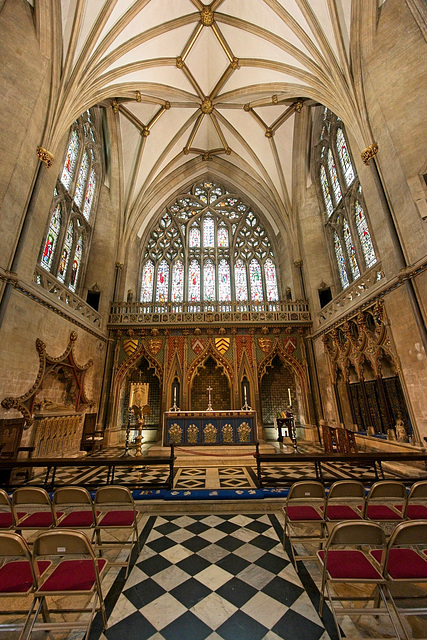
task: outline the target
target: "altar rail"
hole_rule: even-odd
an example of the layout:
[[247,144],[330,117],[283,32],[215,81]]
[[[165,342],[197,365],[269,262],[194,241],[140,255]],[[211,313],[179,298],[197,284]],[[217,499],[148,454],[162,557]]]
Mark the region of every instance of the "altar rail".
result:
[[[422,462],[427,463],[427,452],[381,452],[376,451],[346,454],[338,453],[326,453],[310,454],[294,452],[289,454],[275,453],[260,453],[257,443],[255,457],[257,468],[257,478],[260,489],[264,486],[277,487],[289,486],[302,478],[294,477],[287,473],[285,465],[283,470],[283,476],[279,478],[276,470],[272,476],[267,467],[283,465],[308,464],[314,464],[314,478],[319,481],[324,482],[322,467],[322,463],[332,463],[336,462],[353,463],[357,465],[371,466],[374,472],[375,480],[384,479],[384,475],[381,462]],[[411,482],[422,479],[427,479],[427,470],[423,478],[398,477],[402,482]],[[268,469],[261,469],[264,463]],[[370,484],[366,480],[362,480],[364,484]],[[305,474],[304,479],[310,479]]]
[[109,325],[149,324],[206,323],[246,323],[250,322],[265,323],[311,323],[311,317],[308,303],[304,301],[284,302],[280,301],[259,303],[249,302],[234,302],[184,303],[180,304],[176,303],[158,304],[160,303],[119,302],[113,303],[110,310]]
[[[26,483],[27,486],[41,486],[50,491],[57,487],[70,485],[70,483],[56,482],[56,472],[58,468],[71,467],[78,469],[84,469],[87,473],[87,468],[98,469],[98,475],[104,474],[106,480],[98,480],[94,482],[79,482],[79,486],[83,486],[87,488],[95,488],[99,486],[115,484],[114,479],[116,467],[124,467],[128,469],[135,467],[142,467],[141,476],[138,481],[127,482],[121,479],[120,485],[132,488],[147,489],[161,489],[172,490],[175,457],[173,444],[169,456],[128,456],[116,458],[99,457],[88,459],[55,458],[19,459],[0,459],[0,477],[12,469],[19,469],[37,468],[46,469],[44,480],[40,477],[39,481],[35,480]],[[152,466],[169,466],[169,472],[167,478],[163,481],[156,480],[144,481],[144,468]],[[4,486],[11,488],[22,485],[22,483],[5,481]]]

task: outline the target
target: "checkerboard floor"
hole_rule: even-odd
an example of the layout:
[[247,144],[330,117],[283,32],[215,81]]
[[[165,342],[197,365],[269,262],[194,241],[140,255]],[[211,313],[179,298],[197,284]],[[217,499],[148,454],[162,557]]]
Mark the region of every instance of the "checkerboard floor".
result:
[[336,636],[331,625],[330,636],[281,545],[282,528],[274,514],[230,515],[211,515],[149,517],[141,536],[144,546],[109,616],[107,630],[103,633],[92,631],[91,640],[122,640],[130,638],[141,640],[206,640],[326,640]]

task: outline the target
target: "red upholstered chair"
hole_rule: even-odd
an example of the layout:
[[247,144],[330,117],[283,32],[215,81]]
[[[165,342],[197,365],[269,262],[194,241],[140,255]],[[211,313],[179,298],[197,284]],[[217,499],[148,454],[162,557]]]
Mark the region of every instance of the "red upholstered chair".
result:
[[[319,550],[317,554],[322,570],[321,596],[320,600],[319,613],[322,617],[324,602],[326,598],[333,614],[339,637],[342,638],[339,622],[339,617],[343,616],[378,615],[387,615],[390,619],[398,639],[399,634],[395,621],[391,614],[384,590],[386,581],[380,568],[369,555],[370,548],[375,547],[381,555],[385,550],[386,540],[384,531],[379,524],[362,521],[338,523],[333,529],[324,550]],[[365,606],[356,608],[352,603],[364,600]],[[376,588],[384,606],[380,608]],[[349,602],[351,606],[343,606],[343,602]],[[341,590],[344,583],[346,586],[345,591]],[[372,606],[366,606],[372,600]],[[354,596],[352,588],[354,584]]]
[[[36,580],[30,551],[27,543],[20,535],[14,532],[0,532],[0,602],[5,598],[12,598],[15,605],[17,600],[21,598],[25,599],[28,606],[28,596],[34,592],[36,587]],[[1,615],[10,615],[15,618],[0,624],[0,631],[13,631],[22,630],[18,639],[25,637],[26,631],[34,606],[34,597],[32,603],[23,610],[18,609],[14,606],[13,610],[8,610],[1,604]],[[48,561],[37,562],[37,571],[39,575],[43,574],[51,563]]]
[[365,487],[361,482],[353,480],[341,480],[332,484],[327,494],[326,505],[326,521],[335,523],[345,521],[362,520],[363,516],[365,499]]
[[[106,623],[105,608],[101,588],[101,580],[107,566],[107,560],[96,557],[89,540],[83,532],[51,530],[39,533],[34,542],[33,553],[33,564],[47,558],[52,562],[50,570],[37,578],[37,587],[35,593],[38,605],[29,629],[28,639],[37,631],[63,631],[67,630],[84,631],[84,639],[88,638],[93,619],[97,611],[101,612],[105,629]],[[44,622],[38,622],[39,616],[45,610],[49,613]],[[85,616],[79,615],[78,620],[74,614],[73,619],[67,620],[68,613],[88,614]],[[86,596],[88,605],[84,606],[82,596]],[[78,597],[75,606],[71,606],[75,597]]]
[[417,520],[422,519],[427,520],[427,481],[423,480],[414,483],[408,495],[403,516],[410,520]]
[[[19,531],[28,530],[36,530],[51,529],[55,524],[55,515],[53,511],[52,504],[48,494],[44,489],[37,487],[20,487],[13,492],[12,497],[12,501],[16,522],[16,527]],[[21,518],[20,511],[22,509],[26,514]]]
[[405,485],[402,482],[390,480],[383,480],[373,484],[367,496],[366,500],[364,516],[365,519],[376,522],[399,522],[403,520],[403,515],[407,493]]
[[325,490],[321,482],[313,481],[301,481],[293,484],[289,491],[284,509],[285,517],[283,544],[285,546],[286,538],[289,539],[293,563],[296,569],[298,561],[308,560],[317,558],[315,554],[296,554],[294,544],[305,544],[316,545],[316,551],[325,539],[324,532]]
[[53,508],[55,513],[56,527],[60,529],[94,529],[96,523],[93,503],[89,493],[84,487],[70,486],[68,487],[59,487],[54,493],[52,499]]
[[[397,525],[391,535],[385,551],[377,550],[370,551],[372,556],[383,565],[384,576],[387,580],[386,591],[394,610],[400,621],[405,637],[410,640],[402,621],[401,616],[427,615],[427,605],[424,591],[421,600],[424,606],[404,607],[398,607],[398,598],[391,593],[393,585],[409,583],[416,584],[427,583],[427,559],[425,555],[427,548],[420,554],[420,547],[427,547],[427,519],[414,522],[404,522]],[[415,598],[411,597],[411,601],[415,603]],[[401,594],[405,591],[400,589]]]
[[[118,486],[107,486],[97,489],[94,500],[94,506],[96,513],[96,547],[101,554],[109,548],[122,548],[129,547],[129,554],[127,560],[123,562],[116,561],[109,564],[117,565],[126,567],[126,576],[128,575],[132,550],[135,543],[139,554],[140,550],[138,527],[137,523],[139,514],[135,507],[134,501],[131,492],[126,487]],[[128,534],[128,538],[124,540],[112,539],[108,540],[102,535],[108,532],[112,534],[116,531],[124,531]]]

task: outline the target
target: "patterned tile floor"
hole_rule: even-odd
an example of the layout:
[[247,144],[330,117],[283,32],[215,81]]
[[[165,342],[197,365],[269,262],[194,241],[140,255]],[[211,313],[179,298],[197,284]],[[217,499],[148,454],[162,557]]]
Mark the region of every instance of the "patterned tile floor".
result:
[[338,637],[328,612],[323,623],[316,612],[318,592],[309,578],[307,584],[302,584],[281,544],[282,528],[274,514],[245,514],[211,515],[150,516],[140,537],[144,545],[125,584],[114,584],[106,600],[109,627],[103,634],[95,623],[89,640],[123,640],[134,637],[140,640],[206,640],[325,640]]

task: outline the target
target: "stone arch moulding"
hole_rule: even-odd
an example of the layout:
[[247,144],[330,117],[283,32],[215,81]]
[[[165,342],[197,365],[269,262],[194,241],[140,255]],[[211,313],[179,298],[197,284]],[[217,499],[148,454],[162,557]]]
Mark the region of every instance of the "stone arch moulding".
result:
[[228,379],[230,390],[233,391],[233,380],[234,378],[231,364],[222,356],[214,346],[210,339],[204,350],[193,362],[188,369],[187,380],[188,388],[191,389],[192,383],[199,367],[204,363],[207,358],[211,355],[215,361],[221,365]]
[[[69,342],[64,352],[58,357],[49,356],[46,351],[46,346],[41,339],[36,339],[36,347],[39,357],[39,369],[34,383],[27,392],[20,396],[14,397],[7,397],[2,400],[1,406],[7,410],[15,409],[21,412],[24,418],[26,427],[31,426],[34,420],[33,412],[39,403],[41,410],[50,411],[59,410],[63,411],[67,410],[78,412],[85,406],[89,406],[93,403],[87,398],[84,387],[84,382],[87,371],[93,364],[92,358],[84,365],[77,364],[74,354],[74,346],[78,337],[76,331],[71,331]],[[67,397],[70,402],[63,406],[54,405],[54,403],[41,400],[37,401],[37,396],[40,396],[43,389],[43,383],[51,373],[58,375],[59,372],[65,373],[64,380]],[[66,385],[67,372],[71,374]]]
[[156,375],[161,383],[163,376],[163,368],[160,362],[157,361],[150,353],[144,341],[141,341],[136,350],[130,357],[123,362],[116,372],[114,384],[115,395],[118,392],[123,380],[126,376],[137,364],[143,357],[149,362],[151,368],[153,368]]

